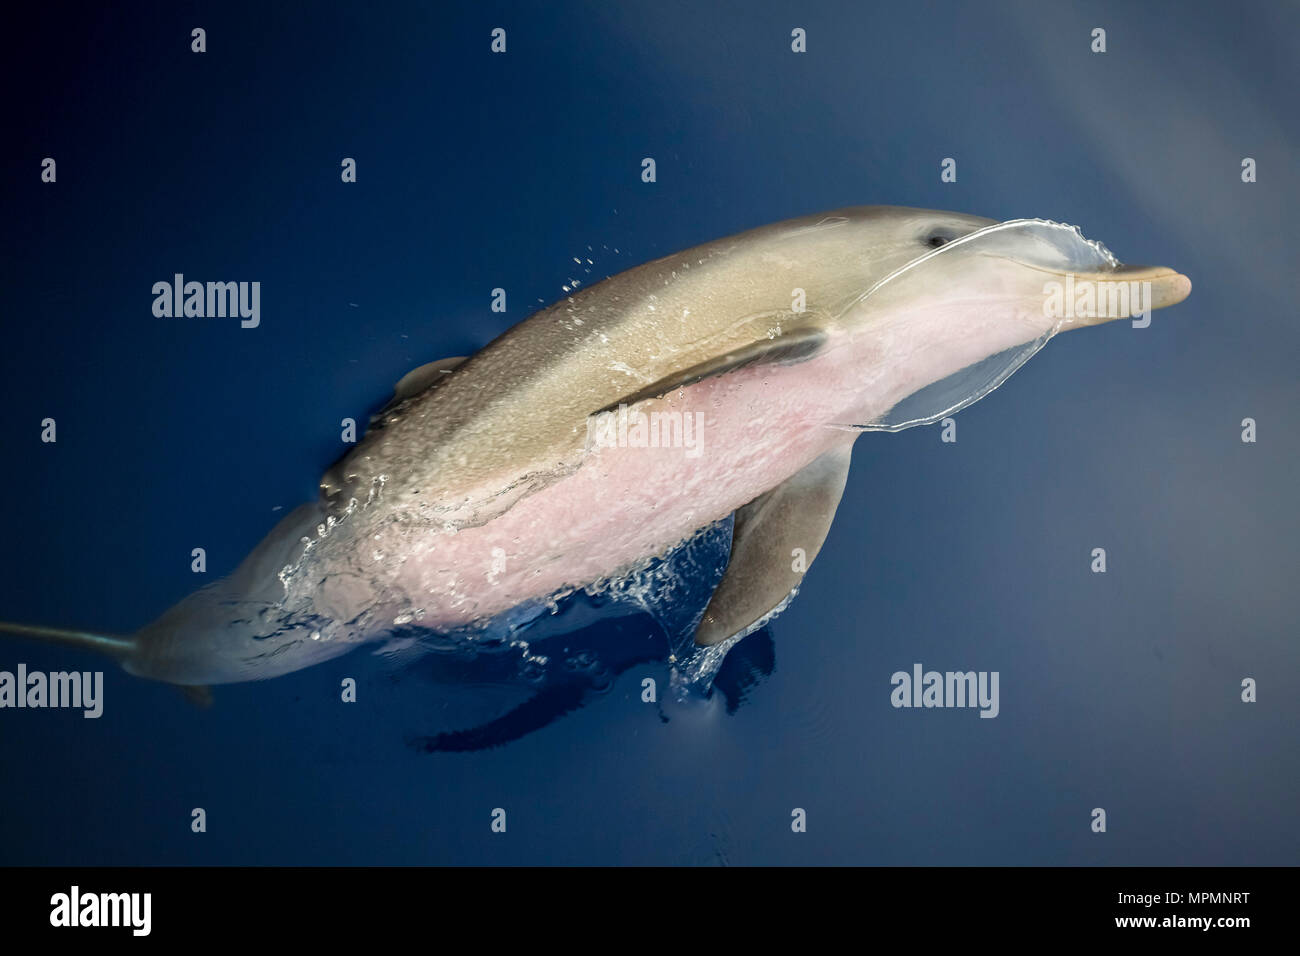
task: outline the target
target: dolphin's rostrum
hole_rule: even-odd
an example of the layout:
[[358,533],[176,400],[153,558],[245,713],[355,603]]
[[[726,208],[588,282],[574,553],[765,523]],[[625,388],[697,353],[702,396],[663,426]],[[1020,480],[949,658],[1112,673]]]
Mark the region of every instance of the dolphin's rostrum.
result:
[[[285,517],[229,577],[187,597],[131,638],[3,624],[3,630],[105,650],[133,674],[185,686],[268,678],[301,669],[409,625],[441,631],[478,627],[513,608],[602,580],[670,550],[699,529],[736,513],[730,562],[695,631],[695,644],[708,647],[752,630],[787,603],[828,534],[846,480],[853,442],[863,430],[892,430],[937,420],[986,395],[1057,332],[1180,302],[1191,291],[1188,279],[1169,269],[1127,267],[1071,227],[1043,220],[995,221],[962,214],[893,207],[856,207],[770,225],[713,242],[620,273],[531,316],[470,357],[436,361],[407,374],[359,444],[322,477],[320,498]],[[1060,288],[1078,295],[1061,305]]]

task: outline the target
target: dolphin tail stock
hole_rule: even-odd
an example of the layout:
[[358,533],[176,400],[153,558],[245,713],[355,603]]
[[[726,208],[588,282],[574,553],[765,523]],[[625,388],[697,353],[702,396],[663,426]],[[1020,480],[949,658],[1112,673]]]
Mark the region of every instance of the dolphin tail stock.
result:
[[[48,643],[91,650],[110,656],[123,665],[138,649],[137,638],[120,636],[4,621],[0,621],[0,634],[7,634],[19,637],[34,638]],[[207,709],[212,706],[213,696],[210,687],[197,685],[176,685],[190,702],[200,709]]]
[[132,655],[137,648],[136,639],[129,637],[11,622],[0,621],[0,633],[22,637],[33,638],[50,643],[94,650],[122,660]]

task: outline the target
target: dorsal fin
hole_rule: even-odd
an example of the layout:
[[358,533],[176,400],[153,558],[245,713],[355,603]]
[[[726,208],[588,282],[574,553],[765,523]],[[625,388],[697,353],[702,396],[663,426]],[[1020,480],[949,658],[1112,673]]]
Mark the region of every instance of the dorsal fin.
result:
[[[395,419],[393,413],[402,403],[439,385],[449,377],[455,369],[468,359],[464,355],[436,360],[413,369],[400,378],[394,388],[394,395],[382,408],[370,417],[369,426],[371,430],[381,429]],[[320,483],[321,498],[328,500],[336,496],[347,482],[340,468],[351,456],[354,449],[350,449],[323,474]]]
[[371,427],[383,427],[386,416],[402,403],[439,385],[448,378],[453,371],[467,359],[464,355],[436,360],[413,369],[400,378],[394,387],[394,396],[377,412],[371,416],[370,423]]
[[827,338],[825,330],[815,325],[806,325],[769,338],[765,337],[668,375],[627,395],[599,410],[595,414],[617,410],[620,405],[630,406],[644,400],[661,397],[677,389],[748,366],[760,364],[793,364],[807,359],[820,350]]
[[405,374],[395,385],[393,398],[388,405],[395,404],[419,394],[443,380],[457,367],[467,359],[464,355],[436,360],[418,367]]

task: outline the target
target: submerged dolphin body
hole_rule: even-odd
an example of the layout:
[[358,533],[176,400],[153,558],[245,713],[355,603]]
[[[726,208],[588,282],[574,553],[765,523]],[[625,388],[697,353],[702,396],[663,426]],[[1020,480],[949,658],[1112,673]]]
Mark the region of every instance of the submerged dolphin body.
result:
[[471,356],[430,363],[407,375],[360,443],[322,478],[320,498],[285,517],[228,578],[193,593],[131,638],[6,625],[4,629],[105,650],[133,674],[184,686],[270,678],[304,668],[409,626],[438,631],[473,630],[517,607],[628,573],[669,551],[701,529],[735,513],[730,563],[694,633],[695,645],[711,647],[750,632],[786,605],[827,534],[847,476],[851,446],[862,430],[892,430],[937,420],[986,395],[1057,332],[1179,302],[1190,292],[1190,281],[1170,269],[1125,267],[1071,227],[1042,220],[995,221],[961,214],[894,207],[857,207],[757,228],[625,271],[537,313]]

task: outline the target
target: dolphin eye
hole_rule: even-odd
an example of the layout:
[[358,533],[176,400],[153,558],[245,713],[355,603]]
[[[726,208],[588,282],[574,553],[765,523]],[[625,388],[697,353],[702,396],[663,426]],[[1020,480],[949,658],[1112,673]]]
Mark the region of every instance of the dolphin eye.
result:
[[933,234],[926,240],[928,245],[933,248],[938,248],[950,241],[950,237],[937,233]]

